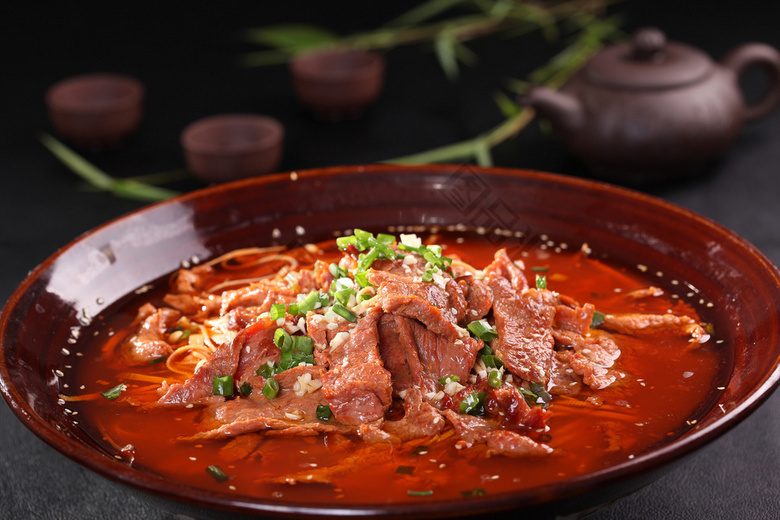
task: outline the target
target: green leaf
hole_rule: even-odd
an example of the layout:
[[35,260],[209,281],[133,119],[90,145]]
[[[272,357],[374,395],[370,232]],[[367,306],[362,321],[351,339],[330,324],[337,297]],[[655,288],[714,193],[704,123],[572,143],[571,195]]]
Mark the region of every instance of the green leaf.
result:
[[442,13],[455,5],[467,2],[468,0],[429,0],[411,9],[395,19],[385,25],[395,27],[416,25],[426,21]]
[[117,399],[124,390],[124,383],[120,383],[114,387],[101,393],[104,398],[109,401]]
[[307,24],[281,24],[246,30],[245,37],[249,42],[268,46],[274,48],[296,52],[315,47],[326,45],[336,40],[338,36],[329,29],[319,26]]
[[230,478],[219,466],[215,465],[211,465],[206,468],[206,472],[213,477],[216,481],[221,483],[226,481]]
[[67,167],[91,185],[99,189],[109,191],[118,196],[146,201],[157,201],[166,200],[179,194],[174,191],[146,184],[130,179],[115,179],[98,168],[68,147],[53,137],[44,133],[40,138],[41,142]]
[[446,32],[442,32],[434,41],[434,47],[437,59],[447,78],[454,80],[458,78],[459,72],[455,48],[456,40]]

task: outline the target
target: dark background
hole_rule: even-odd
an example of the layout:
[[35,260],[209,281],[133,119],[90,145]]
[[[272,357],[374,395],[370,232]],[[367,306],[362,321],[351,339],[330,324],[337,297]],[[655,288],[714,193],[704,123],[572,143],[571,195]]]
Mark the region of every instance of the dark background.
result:
[[[225,2],[181,1],[102,3],[64,2],[5,5],[0,34],[0,275],[0,302],[4,302],[32,268],[83,232],[143,205],[85,189],[79,180],[50,155],[36,139],[40,131],[51,131],[42,97],[47,87],[59,79],[80,73],[106,71],[133,74],[147,85],[146,117],[140,129],[120,148],[86,157],[117,177],[174,170],[183,166],[178,137],[185,125],[203,116],[227,112],[248,112],[272,115],[286,124],[287,142],[282,170],[380,161],[468,138],[495,126],[502,118],[491,96],[509,77],[522,78],[549,59],[557,47],[534,36],[507,41],[493,40],[472,45],[482,58],[477,67],[465,69],[457,84],[445,79],[429,49],[417,46],[389,52],[386,87],[379,102],[360,120],[336,124],[315,121],[295,102],[285,66],[248,69],[235,65],[236,56],[249,49],[237,36],[246,27],[283,22],[315,22],[344,33],[373,28],[405,11],[412,2],[322,1],[235,1]],[[780,519],[780,398],[777,394],[745,422],[652,485],[591,516],[595,520],[658,518]],[[748,238],[776,264],[780,263],[780,110],[745,127],[736,143],[704,174],[693,179],[640,188],[704,215]],[[0,406],[0,517],[21,519],[110,518],[171,518],[142,499],[103,480],[50,449],[22,426],[3,402]],[[743,41],[762,41],[780,48],[780,6],[757,0],[730,2],[628,1],[609,9],[623,15],[625,31],[652,24],[665,30],[670,38],[698,46],[717,59]],[[533,124],[516,139],[496,150],[496,164],[588,177],[589,173]],[[743,83],[750,97],[760,94],[763,76],[751,73]],[[184,191],[203,186],[194,180],[174,186]]]

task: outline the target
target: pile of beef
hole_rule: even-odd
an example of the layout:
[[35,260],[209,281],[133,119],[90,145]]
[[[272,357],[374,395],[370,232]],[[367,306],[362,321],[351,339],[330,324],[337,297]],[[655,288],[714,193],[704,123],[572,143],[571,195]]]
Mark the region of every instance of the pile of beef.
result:
[[[375,260],[367,275],[375,294],[356,309],[357,321],[328,318],[322,309],[307,313],[306,319],[289,315],[278,321],[267,317],[273,303],[294,303],[299,295],[319,290],[326,294],[334,279],[326,263],[318,262],[313,269],[299,271],[214,296],[202,291],[202,279],[210,274],[208,267],[180,271],[165,301],[170,307],[143,306],[132,332],[121,346],[125,360],[141,364],[173,351],[165,338],[181,315],[199,320],[221,315],[224,326],[235,332],[183,383],[162,386],[158,407],[204,407],[200,438],[228,438],[257,431],[269,436],[304,436],[330,432],[360,436],[365,442],[399,442],[433,436],[450,427],[459,438],[459,448],[484,443],[489,454],[516,456],[544,455],[553,451],[533,434],[544,431],[549,414],[542,399],[528,401],[529,384],[552,394],[575,394],[585,385],[595,389],[605,388],[623,375],[612,366],[621,352],[608,333],[591,328],[595,308],[548,290],[529,287],[522,269],[501,250],[479,276],[457,265],[431,282],[422,280],[426,262],[414,252],[413,260]],[[266,378],[257,371],[262,365],[279,363],[280,351],[273,339],[279,327],[313,338],[315,364],[294,367],[273,376],[279,384],[278,394],[270,400],[262,393]],[[467,324],[484,318],[499,335],[489,345],[503,364],[499,386],[488,384],[489,370],[481,360],[484,342],[469,335]],[[213,379],[231,375],[236,389],[232,398],[213,395]],[[639,314],[613,318],[627,330],[655,325]],[[478,394],[485,398],[475,413],[462,413],[461,402]],[[355,267],[355,255],[346,254],[339,265],[346,270]],[[328,406],[333,415],[327,421],[317,417],[317,407]]]

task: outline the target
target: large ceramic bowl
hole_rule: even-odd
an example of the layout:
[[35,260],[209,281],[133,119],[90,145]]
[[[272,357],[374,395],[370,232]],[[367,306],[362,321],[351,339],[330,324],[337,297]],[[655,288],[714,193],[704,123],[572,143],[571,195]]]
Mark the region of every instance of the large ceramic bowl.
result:
[[[535,172],[450,166],[429,167],[357,166],[274,175],[214,187],[142,209],[91,231],[53,255],[27,277],[5,306],[0,323],[0,382],[3,395],[19,419],[50,446],[93,471],[181,511],[200,516],[282,515],[383,516],[454,516],[512,509],[539,516],[557,516],[585,510],[625,495],[652,481],[679,461],[736,425],[768,398],[780,379],[780,272],[748,242],[707,219],[655,198],[603,184]],[[643,264],[664,272],[706,295],[706,317],[719,325],[718,335],[731,350],[732,372],[725,389],[704,418],[682,436],[664,446],[608,469],[552,484],[464,501],[428,501],[411,504],[379,504],[348,507],[325,503],[308,505],[256,499],[194,489],[122,463],[86,434],[56,399],[72,328],[139,287],[179,267],[181,262],[195,256],[204,259],[243,246],[326,239],[332,232],[357,226],[378,231],[394,225],[458,225],[523,230],[526,240],[585,241],[599,254],[624,265]]]

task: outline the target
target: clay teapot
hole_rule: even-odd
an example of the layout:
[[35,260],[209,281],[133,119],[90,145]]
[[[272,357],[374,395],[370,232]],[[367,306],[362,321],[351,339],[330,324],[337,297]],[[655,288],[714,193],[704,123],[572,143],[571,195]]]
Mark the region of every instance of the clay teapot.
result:
[[[521,104],[535,108],[538,113],[549,120],[557,137],[593,171],[605,177],[634,182],[665,179],[673,176],[700,171],[726,149],[735,139],[744,123],[767,115],[780,102],[780,53],[770,46],[758,43],[748,43],[733,49],[719,62],[715,62],[703,52],[684,44],[667,41],[663,32],[653,27],[637,30],[630,42],[609,46],[595,56],[558,91],[534,86],[520,100]],[[751,67],[761,67],[766,71],[767,85],[762,98],[748,105],[739,86],[740,77]]]

